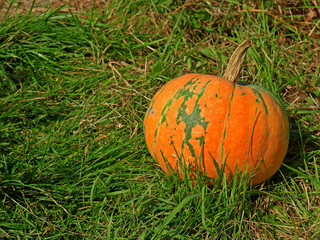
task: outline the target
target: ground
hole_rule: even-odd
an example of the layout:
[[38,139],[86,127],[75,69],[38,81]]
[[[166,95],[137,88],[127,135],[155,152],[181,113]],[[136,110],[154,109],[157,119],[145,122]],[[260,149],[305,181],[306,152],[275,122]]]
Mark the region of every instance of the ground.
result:
[[[66,4],[70,7],[65,8],[64,12],[69,10],[69,9],[73,11],[81,11],[93,9],[92,8],[94,0],[40,0],[36,0],[33,7],[33,12],[38,13],[44,12],[45,11],[50,7],[55,8],[60,7]],[[28,12],[31,8],[33,4],[33,1],[31,0],[13,1],[1,0],[0,5],[0,9],[2,9],[2,11],[6,11],[12,2],[13,2],[12,7],[15,8],[19,6],[19,8],[18,12],[23,13]],[[95,8],[97,9],[101,9],[105,8],[109,1],[105,0],[96,0],[95,3]]]

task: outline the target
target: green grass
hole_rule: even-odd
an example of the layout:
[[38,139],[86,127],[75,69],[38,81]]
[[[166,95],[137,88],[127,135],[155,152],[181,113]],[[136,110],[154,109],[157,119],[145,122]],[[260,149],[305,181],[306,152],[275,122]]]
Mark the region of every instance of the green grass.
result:
[[[312,1],[301,1],[295,6],[282,6],[283,22],[262,11],[252,11],[252,9],[263,9],[276,15],[279,7],[271,1],[257,6],[253,1],[223,1],[219,4],[204,1],[183,6],[183,1],[137,1],[114,1],[104,9],[90,9],[81,13],[53,9],[33,15],[31,9],[23,14],[13,7],[2,13],[0,31],[0,237],[10,239],[255,239],[320,239],[320,100],[319,53],[320,31],[318,19],[304,20],[308,12],[314,9]],[[236,46],[248,36],[254,44],[248,51],[241,76],[243,81],[264,86],[280,97],[289,114],[291,133],[289,151],[279,172],[262,186],[249,187],[244,180],[208,187],[200,180],[196,186],[164,174],[148,153],[144,140],[142,124],[150,99],[164,83],[184,73],[195,72],[222,76],[228,60]]]

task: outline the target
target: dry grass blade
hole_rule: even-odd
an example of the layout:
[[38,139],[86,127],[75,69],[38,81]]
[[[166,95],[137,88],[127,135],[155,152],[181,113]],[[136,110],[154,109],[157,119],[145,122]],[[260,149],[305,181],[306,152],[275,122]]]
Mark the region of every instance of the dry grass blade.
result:
[[124,81],[126,85],[136,93],[148,100],[151,101],[151,99],[145,96],[139,92],[129,84],[129,83],[121,74],[113,65],[112,62],[108,62],[110,63],[108,64],[112,70],[113,72],[114,73],[115,73]]

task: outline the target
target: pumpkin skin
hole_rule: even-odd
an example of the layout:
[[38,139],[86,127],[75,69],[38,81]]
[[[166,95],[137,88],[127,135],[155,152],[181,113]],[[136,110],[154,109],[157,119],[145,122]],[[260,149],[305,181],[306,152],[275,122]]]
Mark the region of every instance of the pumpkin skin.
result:
[[251,184],[255,185],[263,182],[276,173],[280,167],[287,151],[289,140],[289,125],[287,115],[280,103],[270,92],[259,86],[234,83],[222,78],[210,75],[194,74],[187,74],[170,81],[157,92],[152,100],[144,120],[144,132],[147,146],[150,153],[165,173],[170,174],[172,169],[183,178],[181,160],[190,169],[196,169],[200,165],[200,172],[211,178],[216,179],[218,175],[216,165],[220,168],[225,164],[224,173],[227,179],[232,179],[236,171],[244,173],[251,173]]

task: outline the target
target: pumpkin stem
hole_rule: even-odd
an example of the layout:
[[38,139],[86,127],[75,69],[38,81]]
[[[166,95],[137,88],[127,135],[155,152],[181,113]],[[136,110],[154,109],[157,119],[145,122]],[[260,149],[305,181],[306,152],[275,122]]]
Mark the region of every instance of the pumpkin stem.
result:
[[234,83],[236,83],[241,69],[242,64],[244,60],[247,49],[249,48],[251,44],[251,40],[250,39],[246,39],[245,41],[238,46],[230,58],[229,62],[226,68],[226,70],[223,76],[223,78],[224,78]]

